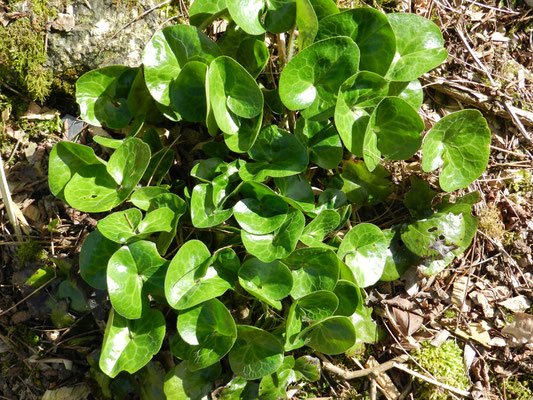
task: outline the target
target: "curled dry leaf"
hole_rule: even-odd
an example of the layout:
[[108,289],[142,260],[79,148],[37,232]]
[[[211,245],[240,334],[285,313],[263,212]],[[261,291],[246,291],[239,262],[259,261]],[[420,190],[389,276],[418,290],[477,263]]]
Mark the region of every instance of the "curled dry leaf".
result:
[[524,344],[533,342],[533,315],[524,313],[517,313],[513,322],[502,329],[502,333],[511,336],[513,343]]

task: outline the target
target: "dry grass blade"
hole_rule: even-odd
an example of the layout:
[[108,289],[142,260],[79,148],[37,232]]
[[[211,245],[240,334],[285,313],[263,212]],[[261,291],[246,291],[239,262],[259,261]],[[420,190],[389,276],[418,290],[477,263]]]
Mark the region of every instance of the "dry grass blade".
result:
[[14,209],[10,191],[7,181],[5,173],[3,161],[0,154],[0,190],[2,197],[3,202],[5,206],[10,222],[14,229],[17,235],[21,235],[22,233],[20,225]]

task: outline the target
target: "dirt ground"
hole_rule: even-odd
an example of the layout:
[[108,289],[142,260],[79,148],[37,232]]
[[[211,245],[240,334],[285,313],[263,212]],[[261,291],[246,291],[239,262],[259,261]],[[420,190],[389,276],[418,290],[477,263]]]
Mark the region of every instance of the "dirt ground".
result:
[[[533,175],[533,9],[521,1],[424,0],[420,1],[403,0],[397,3],[378,2],[370,5],[381,8],[415,12],[432,20],[442,28],[450,56],[445,64],[424,76],[425,98],[422,114],[428,128],[448,113],[463,108],[478,108],[487,118],[493,135],[489,165],[484,174],[468,188],[453,194],[458,196],[478,190],[482,200],[475,205],[475,215],[481,219],[472,247],[433,280],[409,273],[399,281],[378,284],[367,293],[375,320],[386,335],[384,339],[355,357],[331,357],[323,360],[321,380],[294,391],[294,398],[481,399],[533,399]],[[47,181],[48,154],[56,141],[69,136],[73,127],[64,124],[65,110],[51,108],[52,103],[24,105],[24,116],[17,116],[13,105],[22,103],[15,99],[9,108],[7,102],[0,102],[2,157],[22,232],[18,234],[9,222],[4,203],[0,205],[0,399],[41,399],[45,393],[53,399],[106,398],[106,389],[132,399],[137,385],[142,385],[145,377],[139,376],[135,381],[117,380],[112,383],[90,368],[100,347],[109,305],[101,294],[93,295],[79,277],[77,259],[83,238],[96,226],[95,217],[73,210],[50,194]],[[397,180],[405,182],[410,175],[424,176],[438,189],[437,176],[422,172],[418,163],[401,162],[390,166]],[[396,364],[384,373],[352,379],[351,372],[385,363],[396,357]],[[392,206],[373,223],[387,227],[396,206]],[[81,140],[90,140],[92,129],[81,125]],[[74,286],[90,297],[86,303],[72,292]],[[16,99],[17,95],[3,85],[0,92]],[[33,286],[24,284],[31,275]]]

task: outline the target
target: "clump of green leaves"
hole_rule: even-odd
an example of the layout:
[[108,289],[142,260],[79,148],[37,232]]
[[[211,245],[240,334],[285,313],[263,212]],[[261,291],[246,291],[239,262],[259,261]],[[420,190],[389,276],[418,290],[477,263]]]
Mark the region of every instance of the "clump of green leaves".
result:
[[[441,168],[440,187],[448,191],[466,187],[482,173],[488,161],[490,133],[479,111],[466,110],[443,117],[427,134],[422,146],[423,122],[417,112],[424,98],[418,76],[439,65],[447,56],[440,30],[425,18],[408,14],[386,14],[364,7],[341,12],[331,0],[264,1],[196,0],[190,8],[190,24],[168,27],[157,33],[145,48],[142,67],[109,66],[86,73],[77,81],[77,98],[84,121],[126,133],[118,139],[95,137],[95,141],[112,153],[108,159],[100,158],[91,147],[60,141],[50,153],[49,180],[52,193],[83,212],[105,212],[121,207],[98,221],[97,229],[86,238],[80,254],[80,274],[91,287],[108,291],[112,306],[98,366],[111,378],[123,371],[134,373],[147,364],[169,336],[169,349],[181,362],[166,374],[164,388],[167,398],[204,398],[213,388],[213,382],[221,375],[227,381],[220,398],[285,398],[287,388],[301,380],[315,381],[320,376],[316,358],[304,354],[313,350],[327,354],[353,353],[379,336],[363,291],[380,280],[395,280],[412,266],[429,275],[439,273],[469,246],[478,224],[470,212],[478,194],[433,202],[435,193],[426,182],[414,178],[403,202],[410,213],[401,223],[384,230],[370,223],[358,223],[352,211],[382,204],[394,191],[387,160],[407,160],[423,149],[422,167],[428,172]],[[288,33],[287,46],[275,48],[280,76],[265,70],[271,55],[265,44],[266,33]],[[225,32],[215,42],[202,31],[219,17],[230,21]],[[182,134],[170,144],[153,126],[165,119]],[[164,317],[170,311],[178,315],[175,328]],[[187,144],[187,135],[194,137],[194,143]]]
[[[467,373],[464,366],[463,357],[463,353],[461,349],[454,340],[448,340],[438,347],[435,347],[428,343],[422,343],[422,348],[412,354],[417,362],[433,376],[438,381],[460,389],[467,389],[469,382]],[[421,399],[436,400],[445,400],[454,398],[449,393],[442,389],[429,384],[425,382],[419,381],[416,390],[416,396]],[[418,370],[418,366],[413,367]]]

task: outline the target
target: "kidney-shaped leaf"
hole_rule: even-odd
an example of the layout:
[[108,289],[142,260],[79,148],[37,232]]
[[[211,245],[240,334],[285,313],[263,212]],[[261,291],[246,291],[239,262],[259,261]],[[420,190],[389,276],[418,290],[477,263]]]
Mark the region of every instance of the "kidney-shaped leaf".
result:
[[221,367],[219,363],[203,369],[195,371],[190,370],[190,362],[184,361],[174,367],[166,374],[164,384],[164,392],[166,400],[209,400],[210,394],[214,387],[214,383],[221,373]]
[[356,336],[356,332],[354,326],[349,318],[344,316],[332,316],[318,322],[303,330],[299,337],[305,339],[306,345],[321,353],[331,355],[336,354],[340,354],[346,351],[355,344]]
[[438,121],[426,135],[423,147],[423,170],[429,172],[442,166],[443,168],[439,177],[439,182],[442,189],[446,191],[453,191],[467,186],[480,176],[487,166],[490,150],[491,133],[484,118],[478,110],[464,110],[450,114]]
[[199,184],[194,187],[191,199],[191,217],[193,225],[198,228],[205,228],[218,225],[230,218],[233,212],[233,209],[224,209],[215,205],[213,199],[213,185],[209,184]]
[[242,288],[257,298],[265,302],[275,308],[281,311],[281,302],[279,301],[289,295],[292,287],[292,276],[290,270],[283,264],[277,261],[265,263],[256,258],[252,258],[245,261],[239,270],[239,282]]
[[385,200],[393,191],[393,186],[390,173],[385,167],[378,165],[371,173],[367,168],[363,161],[346,161],[343,165],[341,177],[343,181],[342,191],[346,194],[348,200],[358,205],[370,205],[377,204]]
[[336,168],[342,159],[343,153],[342,144],[334,125],[327,121],[322,122],[312,121],[301,118],[296,121],[295,133],[296,137],[307,147],[310,155],[310,161],[322,168],[327,169],[331,169]]
[[283,346],[275,336],[259,328],[248,326],[240,325],[236,328],[238,333],[237,339],[232,349],[229,354],[229,361],[232,371],[237,375],[249,380],[254,380],[273,373],[280,367],[283,361]]
[[349,37],[335,37],[317,42],[297,54],[287,65],[282,72],[279,84],[280,97],[285,106],[291,110],[305,110],[301,113],[305,118],[321,120],[326,119],[332,116],[336,100],[338,89],[345,80],[357,72],[359,61],[359,50],[356,44]]
[[340,220],[339,214],[334,210],[324,209],[306,226],[300,239],[305,245],[319,247],[323,246],[322,242],[326,236],[338,227]]
[[175,80],[171,82],[169,91],[170,101],[173,107],[185,120],[193,122],[205,122],[207,115],[206,80],[208,66],[204,63],[199,61],[188,61],[183,68]]
[[134,320],[129,320],[112,311],[110,313],[105,332],[99,363],[100,368],[104,373],[113,378],[121,371],[126,371],[130,373],[136,372],[149,362],[153,355],[159,352],[165,333],[165,318],[161,312],[153,309],[146,308],[143,312],[140,319]]
[[275,125],[270,125],[261,130],[254,144],[248,153],[255,162],[249,162],[242,165],[239,174],[243,180],[254,180],[259,182],[263,181],[268,177],[283,177],[295,175],[305,170],[309,161],[306,148],[301,144],[295,136],[279,128]]
[[226,0],[228,10],[233,20],[245,31],[251,35],[258,35],[268,31],[274,33],[282,33],[288,30],[293,26],[295,18],[296,6],[294,0]]
[[165,295],[169,304],[174,308],[179,310],[189,308],[208,300],[222,295],[227,289],[231,288],[231,284],[219,276],[215,267],[210,264],[212,260],[211,255],[205,244],[197,240],[190,240],[181,247],[170,263],[165,280]]
[[217,15],[222,12],[226,9],[226,0],[196,0],[189,6],[189,14],[190,24],[199,27],[205,26]]
[[143,61],[146,85],[154,99],[162,105],[167,106],[171,105],[170,88],[172,81],[178,77],[180,72],[188,61],[199,61],[208,64],[215,58],[222,54],[215,43],[196,27],[187,25],[177,25],[168,27],[155,34],[144,50]]
[[363,145],[363,154],[365,162],[369,170],[373,171],[378,164],[381,155],[392,160],[404,160],[410,158],[420,147],[422,139],[421,134],[425,126],[423,121],[416,111],[410,104],[398,97],[387,97],[381,101],[373,112],[366,130]]
[[392,28],[386,16],[377,10],[370,8],[366,8],[360,7],[337,14],[331,15],[323,19],[319,23],[319,29],[317,35],[317,41],[335,36],[348,36],[357,44],[360,50],[360,62],[359,69],[374,72],[382,76],[386,74],[393,60],[396,49],[396,39]]
[[332,250],[321,248],[303,248],[295,251],[288,257],[282,261],[292,269],[293,279],[293,287],[291,291],[291,296],[296,299],[318,290],[327,290],[332,291],[334,288],[339,276],[339,264],[337,259]]
[[[192,308],[183,311],[178,315],[177,325],[179,336],[181,340],[172,342],[171,348],[177,357],[183,358],[189,361],[189,369],[192,371],[205,368],[217,362],[229,352],[235,341],[237,336],[237,331],[235,323],[229,311],[222,302],[216,299],[211,299]],[[176,347],[180,354],[176,354]]]
[[352,228],[344,237],[337,254],[340,260],[344,260],[346,264],[351,270],[355,277],[359,287],[367,287],[377,282],[382,275],[386,260],[388,243],[383,233],[377,226],[367,223],[361,223]]
[[106,277],[106,272],[109,260],[114,253],[120,248],[120,244],[114,242],[106,238],[97,230],[90,233],[85,240],[80,251],[80,273],[83,279],[91,286],[97,289],[104,290],[107,288]]
[[141,317],[143,303],[143,293],[142,295],[143,284],[158,272],[159,268],[166,264],[166,260],[160,257],[155,244],[147,241],[137,241],[121,248],[115,252],[109,260],[107,268],[107,288],[113,308],[122,316],[129,319],[136,319]]
[[393,29],[396,39],[396,54],[391,67],[387,74],[387,78],[393,81],[411,81],[439,65],[446,60],[448,54],[443,45],[443,36],[438,26],[431,21],[421,16],[415,14],[401,13],[387,14],[389,22]]

